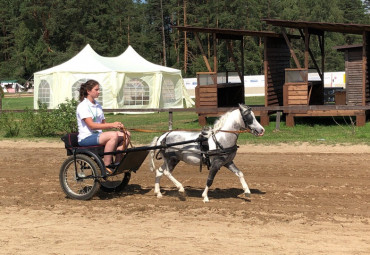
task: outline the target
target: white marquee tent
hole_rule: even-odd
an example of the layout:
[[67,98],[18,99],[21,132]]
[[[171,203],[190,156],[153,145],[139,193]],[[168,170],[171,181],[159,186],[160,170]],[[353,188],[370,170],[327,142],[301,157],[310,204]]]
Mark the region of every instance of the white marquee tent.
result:
[[47,104],[49,109],[53,109],[57,108],[59,104],[63,103],[68,99],[74,98],[78,100],[78,90],[81,84],[90,79],[97,80],[101,86],[101,93],[98,100],[105,109],[172,108],[184,108],[183,101],[185,101],[186,107],[190,107],[193,103],[188,94],[184,84],[180,70],[166,67],[154,64],[146,60],[142,57],[130,46],[120,55],[116,57],[104,57],[99,55],[88,45],[75,56],[66,62],[54,67],[34,73],[34,108],[38,109],[38,101]]

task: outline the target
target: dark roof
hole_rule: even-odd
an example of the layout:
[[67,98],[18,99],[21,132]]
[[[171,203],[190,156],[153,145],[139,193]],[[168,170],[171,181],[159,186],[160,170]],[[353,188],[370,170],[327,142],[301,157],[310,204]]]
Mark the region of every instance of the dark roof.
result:
[[268,24],[274,25],[275,26],[295,28],[306,28],[319,30],[323,31],[336,32],[354,34],[361,34],[365,31],[370,31],[370,25],[358,24],[331,23],[323,22],[296,21],[283,20],[271,19],[262,19],[262,21],[264,21]]
[[199,27],[187,26],[173,26],[171,27],[176,28],[181,31],[193,32],[212,33],[227,35],[247,36],[268,37],[281,37],[281,35],[277,33],[269,31],[260,31],[242,30],[232,29],[212,28]]

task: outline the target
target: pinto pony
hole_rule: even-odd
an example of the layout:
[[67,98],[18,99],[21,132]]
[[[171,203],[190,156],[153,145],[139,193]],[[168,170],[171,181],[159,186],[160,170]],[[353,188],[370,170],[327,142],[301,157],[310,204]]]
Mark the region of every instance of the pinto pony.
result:
[[[219,169],[223,166],[233,172],[239,179],[242,185],[245,196],[249,197],[251,193],[242,173],[236,166],[233,161],[237,151],[237,141],[240,131],[246,129],[256,136],[262,136],[265,130],[256,119],[254,114],[250,107],[240,104],[238,109],[233,110],[226,113],[219,118],[211,129],[202,132],[174,131],[166,132],[159,137],[155,137],[152,142],[151,146],[157,146],[187,141],[197,140],[198,141],[169,147],[159,150],[157,155],[163,159],[163,163],[159,168],[155,170],[156,174],[154,192],[158,198],[162,197],[160,190],[160,180],[164,173],[176,186],[183,195],[185,191],[182,184],[173,177],[172,172],[176,166],[181,161],[193,165],[200,165],[205,164],[209,167],[209,172],[205,188],[202,194],[203,202],[209,202],[208,192]],[[155,151],[151,150],[150,154],[151,162],[151,171],[155,169],[154,161]]]

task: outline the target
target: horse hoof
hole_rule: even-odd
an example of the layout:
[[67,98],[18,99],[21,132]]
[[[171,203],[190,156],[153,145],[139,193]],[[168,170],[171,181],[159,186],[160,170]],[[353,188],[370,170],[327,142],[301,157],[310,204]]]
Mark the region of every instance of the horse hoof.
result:
[[185,191],[183,192],[179,192],[179,199],[182,201],[186,201],[186,197],[187,195]]
[[161,193],[157,193],[157,198],[162,198],[162,194]]
[[206,196],[203,200],[204,203],[209,203],[209,200]]
[[251,193],[244,193],[246,198],[247,196],[248,198],[251,197]]

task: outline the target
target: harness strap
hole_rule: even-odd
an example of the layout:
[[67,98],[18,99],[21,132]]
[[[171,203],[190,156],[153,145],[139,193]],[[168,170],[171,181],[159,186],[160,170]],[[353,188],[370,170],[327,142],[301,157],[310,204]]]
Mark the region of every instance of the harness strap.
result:
[[218,142],[215,136],[215,134],[216,133],[212,132],[212,137],[215,143],[217,148],[221,148],[223,151],[223,146]]
[[209,156],[213,156],[227,154],[237,151],[237,149],[240,147],[236,145],[233,146],[228,148],[220,149],[222,150],[217,149],[208,151],[207,153]]

